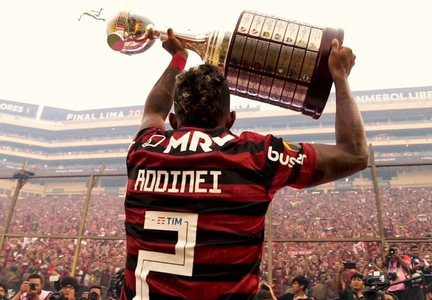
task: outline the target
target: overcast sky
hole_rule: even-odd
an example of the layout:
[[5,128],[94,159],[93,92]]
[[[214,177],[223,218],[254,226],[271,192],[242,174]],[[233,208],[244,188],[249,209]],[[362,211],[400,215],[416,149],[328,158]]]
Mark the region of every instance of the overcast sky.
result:
[[[0,0],[0,25],[2,29],[0,48],[0,99],[73,109],[86,109],[138,105],[142,104],[151,88],[171,59],[158,41],[145,53],[129,56],[112,51],[106,44],[106,23],[84,16],[78,21],[81,13],[104,8],[101,17],[108,17],[122,9],[132,9],[152,20],[157,27],[172,27],[179,32],[189,30],[198,33],[221,29],[233,31],[241,11],[252,10],[322,27],[335,27],[345,29],[344,45],[352,47],[357,57],[356,64],[350,77],[352,90],[381,89],[432,85],[432,64],[431,5],[429,0],[396,1],[382,0],[365,0],[361,1],[333,0],[300,1],[284,0],[231,0],[199,1],[191,0],[177,1],[159,0],[155,1],[71,0]],[[202,60],[192,52],[187,66],[199,64]],[[238,102],[245,105],[253,103],[240,97]]]

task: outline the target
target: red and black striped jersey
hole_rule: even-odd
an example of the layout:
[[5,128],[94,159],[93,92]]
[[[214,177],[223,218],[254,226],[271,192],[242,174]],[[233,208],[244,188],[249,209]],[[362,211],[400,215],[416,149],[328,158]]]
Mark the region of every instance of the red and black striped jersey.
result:
[[163,131],[155,128],[148,128],[141,131],[130,146],[127,159],[128,181],[125,203],[127,246],[127,256],[125,272],[125,283],[122,293],[122,299],[243,299],[252,299],[257,292],[259,280],[259,267],[262,256],[265,216],[269,204],[275,193],[284,186],[301,188],[307,185],[315,169],[315,150],[310,144],[294,144],[270,135],[265,136],[250,132],[245,132],[238,136],[225,129],[203,129],[189,127],[176,130]]

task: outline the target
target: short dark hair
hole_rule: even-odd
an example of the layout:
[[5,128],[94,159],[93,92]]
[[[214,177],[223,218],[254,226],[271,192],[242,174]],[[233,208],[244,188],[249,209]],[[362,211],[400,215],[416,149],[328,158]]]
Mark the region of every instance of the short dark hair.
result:
[[414,246],[413,244],[410,248],[411,250],[416,248],[419,249],[419,246],[414,244]]
[[176,78],[176,84],[174,96],[174,105],[175,111],[182,123],[182,125],[186,125],[205,128],[215,128],[223,116],[229,113],[230,107],[230,98],[228,85],[222,73],[214,66],[206,64],[202,64],[179,74]]
[[98,289],[102,291],[102,287],[99,285],[94,285],[90,286],[88,290],[94,289]]
[[364,279],[364,278],[363,274],[359,272],[354,272],[351,276],[350,280],[351,282],[354,278],[358,278],[362,280]]
[[299,275],[301,276],[297,276],[292,279],[292,283],[297,282],[300,286],[304,286],[303,287],[302,289],[305,291],[308,288],[309,284],[309,282],[307,278],[303,276]]
[[42,285],[44,281],[43,282],[43,278],[40,274],[36,273],[32,273],[34,274],[29,275],[27,279],[27,280],[34,279],[39,279],[41,282]]
[[76,290],[74,291],[78,292],[79,286],[79,284],[76,278],[68,276],[69,277],[63,277],[65,278],[61,279],[60,284],[61,288],[68,286],[71,286]]

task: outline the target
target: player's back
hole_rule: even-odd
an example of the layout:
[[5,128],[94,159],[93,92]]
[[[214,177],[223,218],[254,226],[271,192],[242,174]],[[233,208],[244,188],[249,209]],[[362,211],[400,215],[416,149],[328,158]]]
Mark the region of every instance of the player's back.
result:
[[260,279],[258,275],[264,237],[265,213],[274,191],[274,178],[280,164],[279,160],[269,159],[269,155],[284,150],[282,140],[247,132],[237,136],[225,129],[206,130],[193,128],[183,128],[178,130],[164,132],[156,129],[146,129],[140,133],[130,148],[127,161],[128,167],[128,188],[125,202],[127,243],[126,287],[122,297],[132,298],[136,291],[137,299],[253,299]]

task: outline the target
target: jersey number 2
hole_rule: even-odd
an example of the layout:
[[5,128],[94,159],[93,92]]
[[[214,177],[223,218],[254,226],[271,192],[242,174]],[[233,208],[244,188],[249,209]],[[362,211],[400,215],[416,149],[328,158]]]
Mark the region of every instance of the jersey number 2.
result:
[[150,271],[154,271],[172,274],[188,276],[192,276],[194,257],[194,249],[196,241],[198,214],[173,212],[147,211],[145,215],[144,225],[144,229],[148,229],[168,231],[174,231],[178,232],[178,239],[175,245],[175,254],[170,254],[152,251],[142,250],[139,251],[137,266],[135,270],[136,284],[136,295],[132,300],[145,300],[149,299],[149,287],[146,279]]

